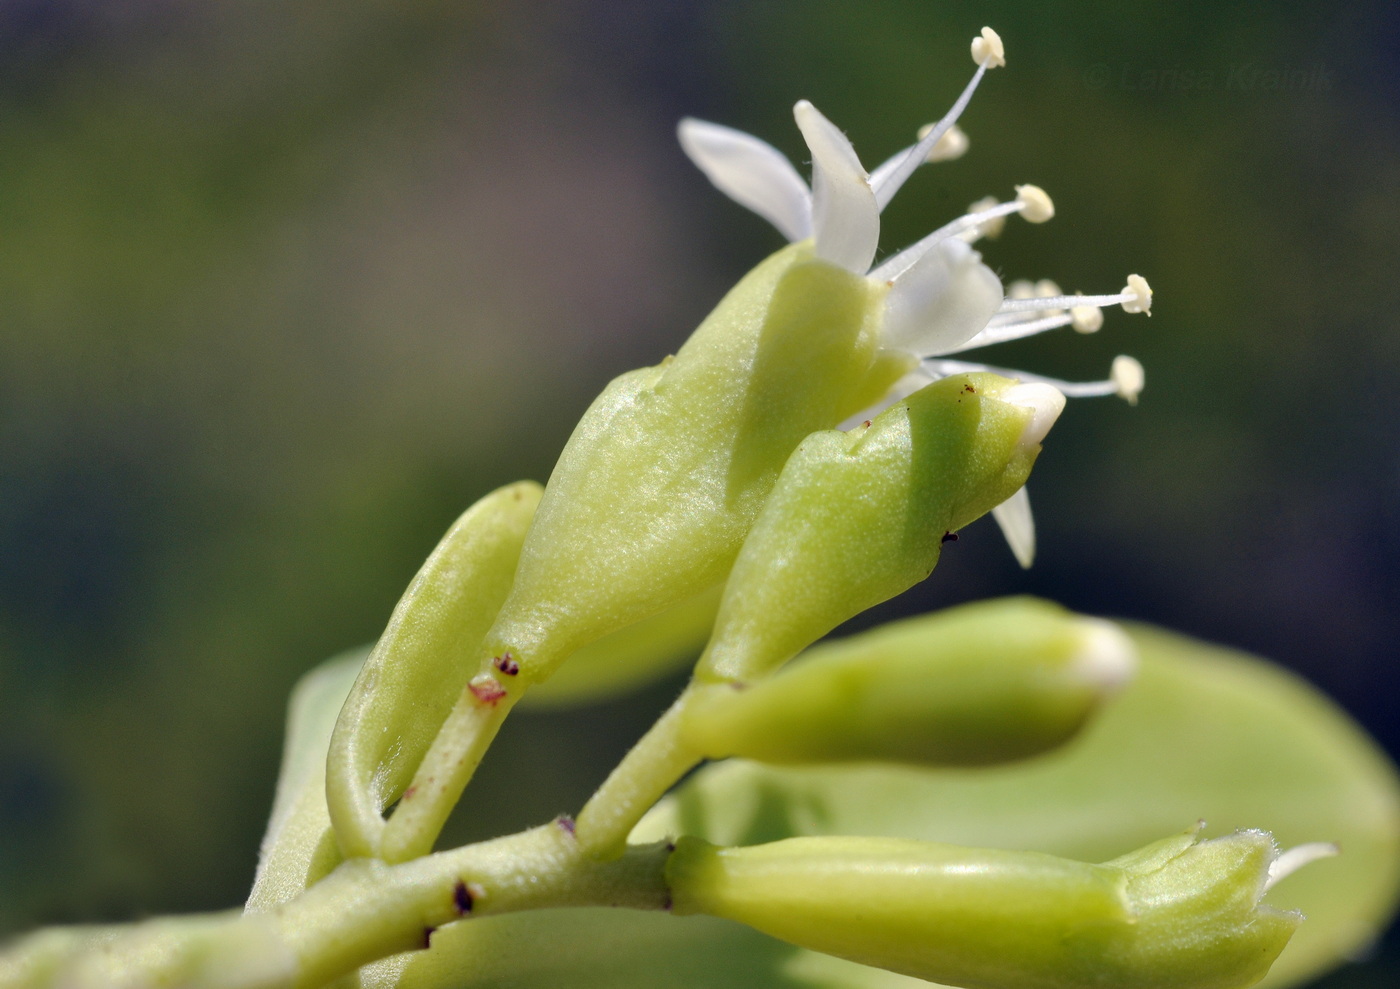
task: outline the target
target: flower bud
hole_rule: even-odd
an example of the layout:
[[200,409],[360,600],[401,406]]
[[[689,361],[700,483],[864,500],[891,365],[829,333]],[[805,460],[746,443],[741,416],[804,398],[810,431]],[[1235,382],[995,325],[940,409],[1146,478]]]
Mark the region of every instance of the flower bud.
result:
[[489,493],[460,517],[429,556],[396,607],[385,630],[364,665],[343,708],[331,740],[327,767],[326,790],[337,839],[346,856],[370,855],[384,826],[382,811],[401,795],[467,682],[480,641],[509,590],[524,537],[542,493],[539,484],[521,481]]
[[711,758],[734,756],[780,764],[865,760],[895,761],[931,765],[979,765],[1023,758],[1049,749],[1072,737],[1105,698],[1127,683],[1136,665],[1136,648],[1123,632],[1107,621],[1073,615],[1053,604],[1028,598],[1014,598],[975,604],[888,625],[870,632],[818,646],[789,668],[742,691],[716,684],[697,694],[685,710],[684,736],[689,746]]
[[711,642],[696,671],[700,680],[742,681],[764,676],[843,621],[907,589],[932,573],[946,536],[1005,501],[1022,486],[1039,451],[1039,442],[1063,405],[1063,397],[1049,386],[1021,385],[987,372],[947,377],[912,394],[871,421],[848,432],[828,431],[809,435],[791,456],[730,573]]
[[978,849],[891,838],[795,838],[747,848],[721,848],[695,838],[681,837],[667,869],[676,914],[702,913],[738,921],[793,944],[942,984],[1010,989],[1237,989],[1261,980],[1302,919],[1259,904],[1277,853],[1269,834],[1248,830],[1210,841],[1199,841],[1193,830],[1108,863],[1093,865],[1033,852]]

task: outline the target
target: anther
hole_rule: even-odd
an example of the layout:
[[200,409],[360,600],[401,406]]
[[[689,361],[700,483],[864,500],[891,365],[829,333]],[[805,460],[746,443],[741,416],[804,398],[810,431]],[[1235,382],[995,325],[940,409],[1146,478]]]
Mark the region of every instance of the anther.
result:
[[1096,332],[1102,327],[1104,319],[1102,309],[1096,306],[1080,305],[1070,308],[1071,328],[1080,333],[1087,334]]
[[[928,163],[957,159],[966,153],[970,145],[970,141],[966,133],[955,124],[949,126],[923,158]],[[917,134],[917,140],[921,142],[930,135],[936,125],[931,123],[920,128]]]
[[1142,276],[1135,274],[1129,274],[1127,284],[1122,293],[1123,299],[1121,305],[1125,312],[1132,313],[1144,313],[1150,316],[1150,308],[1152,301],[1152,291],[1146,280]]
[[971,53],[973,61],[980,66],[984,65],[988,68],[1005,67],[1006,63],[1003,43],[998,34],[989,27],[984,26],[979,36],[973,39],[971,43]]
[[1017,201],[1020,205],[1021,216],[1029,223],[1043,223],[1054,217],[1055,211],[1053,203],[1048,194],[1038,186],[1028,184],[1016,186],[1017,196]]
[[1124,399],[1131,405],[1136,405],[1145,383],[1145,372],[1141,363],[1131,356],[1119,355],[1113,361],[1110,373],[1110,381],[1114,385],[1116,395]]
[[[997,239],[1005,228],[1005,216],[997,215],[988,218],[979,222],[976,226],[960,235],[970,243],[982,237]],[[988,196],[969,205],[967,214],[972,215],[988,212],[1000,204],[995,197]]]

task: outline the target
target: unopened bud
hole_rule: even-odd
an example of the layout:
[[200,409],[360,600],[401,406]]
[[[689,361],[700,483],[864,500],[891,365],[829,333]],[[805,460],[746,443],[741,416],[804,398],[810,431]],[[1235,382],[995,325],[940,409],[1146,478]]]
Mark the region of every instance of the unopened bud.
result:
[[958,986],[996,986],[1002,989],[1241,989],[1261,980],[1298,925],[1302,917],[1260,904],[1276,850],[1269,834],[1245,830],[1221,839],[1200,842],[1194,832],[1154,844],[1108,864],[1092,865],[1032,852],[977,849],[901,839],[832,837],[797,838],[745,848],[720,848],[694,838],[681,838],[667,870],[676,914],[702,913],[738,921],[793,944],[927,980]]
[[1037,754],[1070,739],[1106,697],[1125,686],[1136,668],[1136,648],[1124,632],[1108,621],[1074,615],[1053,604],[1029,598],[1013,598],[970,605],[896,623],[819,646],[779,674],[740,691],[718,684],[696,694],[684,713],[687,744],[711,758],[735,756],[779,764],[877,760],[933,765],[975,765],[1008,761]]
[[1022,385],[989,373],[947,377],[915,393],[877,416],[868,429],[813,433],[794,451],[742,548],[727,582],[711,642],[696,671],[701,680],[745,681],[771,672],[839,623],[907,589],[932,573],[945,537],[1005,501],[1023,484],[1039,451],[1038,443],[1063,405],[1063,396],[1048,386]]

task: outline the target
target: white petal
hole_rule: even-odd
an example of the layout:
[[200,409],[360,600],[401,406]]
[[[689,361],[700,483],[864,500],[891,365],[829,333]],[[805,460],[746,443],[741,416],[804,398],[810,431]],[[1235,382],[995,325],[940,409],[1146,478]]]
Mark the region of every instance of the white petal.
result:
[[1035,554],[1035,532],[1034,521],[1026,488],[1022,486],[1015,494],[992,510],[992,514],[1014,555],[1022,568],[1028,569],[1032,564]]
[[741,131],[693,118],[684,118],[677,127],[680,144],[691,161],[726,195],[769,221],[792,243],[811,237],[811,196],[805,183],[785,156],[766,142]]
[[876,251],[879,232],[879,209],[867,175],[846,136],[807,101],[799,101],[794,108],[794,116],[813,157],[812,220],[816,256],[860,275],[866,274]]
[[920,356],[933,356],[957,348],[983,329],[1000,306],[1003,298],[1000,280],[980,259],[980,255],[963,241],[953,238],[938,243],[895,280],[887,301],[884,325],[884,346],[905,350]]

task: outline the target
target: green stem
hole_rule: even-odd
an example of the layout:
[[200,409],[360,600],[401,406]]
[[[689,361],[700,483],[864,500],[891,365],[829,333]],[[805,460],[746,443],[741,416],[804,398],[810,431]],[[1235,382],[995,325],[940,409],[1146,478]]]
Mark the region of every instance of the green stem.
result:
[[585,852],[599,858],[612,858],[623,854],[628,836],[641,818],[681,777],[703,759],[704,755],[685,742],[681,732],[684,710],[698,690],[693,682],[633,748],[588,801],[577,817],[577,840]]
[[469,686],[446,719],[379,838],[379,856],[388,863],[407,862],[430,852],[444,824],[512,707],[523,693],[523,689],[482,700]]
[[296,960],[295,988],[314,987],[377,959],[425,946],[428,935],[437,927],[464,918],[550,907],[607,906],[657,910],[668,908],[670,896],[663,872],[671,850],[665,843],[632,847],[623,857],[603,863],[583,853],[570,830],[557,821],[520,834],[436,854],[393,866],[374,859],[352,859],[300,897],[273,911],[273,919]]

